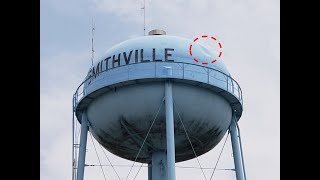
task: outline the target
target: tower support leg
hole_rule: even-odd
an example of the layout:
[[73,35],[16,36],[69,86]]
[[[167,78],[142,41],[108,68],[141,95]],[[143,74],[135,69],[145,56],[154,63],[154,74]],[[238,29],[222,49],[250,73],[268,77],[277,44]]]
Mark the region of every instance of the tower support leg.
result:
[[149,162],[148,165],[148,180],[152,180],[152,162]]
[[84,110],[82,114],[81,126],[80,143],[79,150],[78,165],[77,176],[77,180],[83,180],[84,178],[84,174],[85,160],[86,152],[87,138],[88,126],[88,122],[86,110]]
[[239,130],[237,124],[237,119],[236,117],[233,112],[233,114],[230,126],[230,130],[232,146],[234,163],[235,164],[236,178],[238,180],[246,180],[245,169],[243,159],[243,155],[242,151],[240,135]]
[[[174,131],[174,125],[173,108],[173,104],[172,87],[172,83],[168,79],[165,83],[165,97],[166,117],[166,129],[167,149],[167,168],[168,180],[175,180],[175,150]],[[172,75],[172,68],[170,67],[165,67],[166,73],[168,77]]]
[[[148,174],[149,180],[167,180],[168,180],[167,171],[167,155],[165,151],[158,151],[152,153],[152,163],[149,164],[152,164],[151,173],[149,170],[149,176]],[[150,178],[151,176],[151,179]]]

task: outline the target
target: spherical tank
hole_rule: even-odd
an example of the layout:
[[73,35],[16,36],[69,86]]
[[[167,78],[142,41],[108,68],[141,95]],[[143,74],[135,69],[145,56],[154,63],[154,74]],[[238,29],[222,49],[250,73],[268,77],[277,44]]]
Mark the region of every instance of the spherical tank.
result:
[[[105,52],[89,70],[85,80],[79,87],[74,97],[76,116],[81,123],[81,114],[86,110],[90,130],[96,140],[106,149],[117,156],[130,160],[134,160],[149,130],[149,134],[136,161],[145,163],[150,162],[152,153],[157,151],[166,150],[166,118],[164,98],[165,94],[165,82],[169,80],[172,84],[172,89],[174,108],[174,130],[176,162],[188,160],[195,157],[186,134],[186,130],[196,153],[199,156],[209,151],[217,145],[229,128],[233,112],[239,119],[242,113],[242,95],[240,87],[230,74],[217,54],[200,44],[188,39],[165,35],[153,35],[135,38],[125,41],[112,47]],[[166,73],[168,68],[172,70],[171,74]],[[192,44],[192,55],[189,49]],[[217,61],[212,63],[213,58]]]

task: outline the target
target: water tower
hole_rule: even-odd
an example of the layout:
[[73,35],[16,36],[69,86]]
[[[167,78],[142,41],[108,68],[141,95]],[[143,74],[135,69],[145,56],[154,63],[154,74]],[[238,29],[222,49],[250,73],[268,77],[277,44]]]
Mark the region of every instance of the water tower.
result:
[[[232,77],[223,63],[216,54],[204,46],[191,40],[179,37],[166,35],[165,31],[159,30],[151,30],[149,35],[128,40],[114,46],[107,50],[103,56],[89,69],[86,78],[76,91],[73,97],[73,111],[81,126],[79,153],[77,164],[77,171],[74,177],[78,180],[83,180],[84,173],[87,133],[88,129],[97,141],[107,150],[117,156],[133,161],[149,164],[148,180],[175,180],[175,162],[185,161],[201,155],[209,151],[217,145],[229,128],[230,130],[237,180],[246,180],[242,155],[240,136],[237,122],[241,116],[243,109],[242,93],[239,85]],[[190,51],[192,45],[192,55]]]

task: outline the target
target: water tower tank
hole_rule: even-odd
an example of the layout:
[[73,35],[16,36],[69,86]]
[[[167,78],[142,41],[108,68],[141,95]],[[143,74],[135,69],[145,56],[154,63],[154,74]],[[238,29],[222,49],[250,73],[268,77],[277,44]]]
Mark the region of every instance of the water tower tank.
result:
[[[199,156],[209,151],[217,145],[228,129],[233,112],[239,119],[242,113],[242,96],[240,88],[216,53],[211,51],[204,46],[191,40],[179,37],[166,35],[164,31],[157,30],[149,32],[149,35],[128,40],[111,47],[89,70],[86,79],[76,91],[75,102],[76,117],[81,120],[82,111],[86,110],[91,132],[96,140],[106,149],[116,155],[129,160],[134,160],[164,98],[165,81],[170,79],[172,86],[172,90],[174,105],[174,132],[176,163],[194,158],[194,154],[178,116],[178,112],[187,131],[196,153]],[[137,160],[139,162],[146,163],[150,162],[152,152],[166,150],[166,121],[165,108],[161,108],[154,124]],[[172,68],[172,74],[166,73],[166,68]],[[192,56],[190,52],[190,45],[192,45]]]

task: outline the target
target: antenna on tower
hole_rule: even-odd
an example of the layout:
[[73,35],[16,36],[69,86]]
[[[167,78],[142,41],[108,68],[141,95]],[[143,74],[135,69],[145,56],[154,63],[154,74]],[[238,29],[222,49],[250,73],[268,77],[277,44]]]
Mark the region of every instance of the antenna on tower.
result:
[[92,40],[91,38],[92,42],[92,50],[91,48],[92,52],[91,56],[92,66],[93,66],[94,52],[94,43],[93,45],[94,41],[94,33],[95,27],[93,17],[92,20]]
[[144,13],[144,37],[145,35],[145,6],[146,8],[145,4],[145,0],[144,1],[144,3],[142,8],[140,9],[143,9]]

